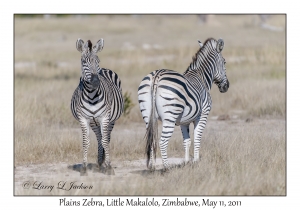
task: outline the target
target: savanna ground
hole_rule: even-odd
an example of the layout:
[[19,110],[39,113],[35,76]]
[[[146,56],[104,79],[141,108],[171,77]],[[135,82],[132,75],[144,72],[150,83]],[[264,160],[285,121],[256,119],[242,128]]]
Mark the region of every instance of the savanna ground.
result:
[[[266,23],[273,27],[261,27],[258,15],[219,15],[209,16],[207,23],[201,23],[195,15],[112,15],[70,16],[45,18],[41,17],[15,17],[14,126],[14,153],[15,195],[286,195],[286,76],[285,15],[273,15]],[[197,38],[204,42],[208,37],[223,38],[225,45],[222,55],[226,60],[227,76],[230,82],[230,87],[227,93],[221,94],[215,85],[211,91],[213,104],[203,136],[200,152],[202,161],[195,164],[181,165],[184,157],[180,128],[176,127],[175,131],[169,143],[168,156],[175,167],[167,173],[161,173],[160,150],[157,155],[157,172],[151,173],[146,169],[143,138],[145,133],[145,126],[140,113],[137,100],[137,88],[142,78],[151,71],[162,68],[172,69],[184,73],[198,48]],[[109,68],[117,72],[122,81],[123,94],[128,93],[134,105],[128,115],[122,117],[118,120],[112,133],[110,156],[116,174],[112,177],[92,170],[97,157],[97,141],[92,131],[88,158],[91,168],[88,172],[88,176],[80,176],[76,167],[82,163],[82,147],[81,130],[79,124],[73,117],[70,110],[70,101],[74,90],[78,84],[80,75],[80,53],[76,50],[75,43],[78,38],[89,39],[94,43],[101,38],[105,40],[104,50],[98,54],[101,61],[101,67]],[[66,182],[66,187],[72,182],[94,187],[86,190],[74,189],[68,191],[57,188],[59,181]],[[54,189],[32,189],[40,184],[45,187],[54,185]],[[189,153],[193,155],[193,144]]]

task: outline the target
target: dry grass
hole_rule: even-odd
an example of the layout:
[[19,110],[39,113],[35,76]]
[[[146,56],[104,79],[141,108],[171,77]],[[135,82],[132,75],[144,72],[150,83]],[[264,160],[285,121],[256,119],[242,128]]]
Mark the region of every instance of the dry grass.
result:
[[[125,168],[129,168],[128,173],[121,176],[112,177],[110,182],[106,182],[100,175],[98,179],[91,178],[91,171],[88,177],[81,177],[77,174],[73,177],[67,178],[59,174],[49,179],[27,177],[22,180],[36,180],[48,184],[56,185],[61,180],[75,181],[79,183],[90,184],[95,187],[91,190],[80,190],[75,193],[83,195],[285,195],[285,145],[284,122],[273,119],[266,120],[256,119],[249,123],[238,120],[229,122],[211,120],[208,124],[202,141],[201,160],[198,164],[172,168],[170,172],[162,174],[158,171],[154,173],[147,173],[145,164],[139,169],[124,165]],[[141,140],[143,136],[143,130],[142,125],[134,124],[129,126],[123,125],[116,128],[111,146],[112,150],[112,162],[115,167],[123,161],[129,161],[144,158],[143,151],[143,144]],[[55,154],[57,163],[63,160],[70,163],[81,162],[81,154],[78,148],[81,146],[80,141],[71,142],[70,135],[66,134],[56,141],[52,140],[53,144],[37,144],[54,151],[59,151],[59,154]],[[177,128],[169,144],[168,153],[170,157],[183,157],[184,153],[179,128]],[[61,195],[72,195],[75,191],[67,192],[60,190],[49,191],[27,190],[17,188],[16,195],[38,194]],[[96,142],[93,138],[90,151],[89,162],[96,162]],[[46,158],[50,155],[48,151],[46,154],[35,154],[41,158],[41,163],[49,163]],[[141,132],[132,134],[131,130],[138,127]],[[116,171],[122,169],[118,166]],[[36,148],[38,152],[42,148]],[[63,143],[59,143],[63,139]]]
[[[285,195],[285,126],[286,106],[285,33],[266,30],[258,27],[257,17],[249,15],[239,16],[211,16],[208,25],[200,25],[195,16],[189,15],[180,15],[168,16],[154,15],[137,18],[129,16],[100,16],[84,17],[80,19],[71,17],[47,19],[15,19],[15,89],[14,93],[15,107],[15,166],[22,166],[28,164],[37,164],[66,162],[70,164],[82,161],[80,128],[70,112],[70,100],[80,76],[79,52],[75,48],[76,38],[90,39],[93,43],[103,37],[105,41],[105,47],[99,55],[102,67],[110,68],[118,73],[122,81],[123,92],[129,92],[135,105],[128,116],[121,118],[116,125],[111,143],[112,161],[134,160],[144,158],[144,144],[142,140],[145,131],[137,100],[137,87],[144,76],[155,69],[166,68],[184,72],[198,48],[197,38],[204,42],[207,37],[223,38],[225,42],[223,55],[227,62],[227,75],[230,82],[230,90],[224,94],[219,93],[216,87],[212,87],[213,106],[205,133],[201,149],[202,160],[198,165],[175,169],[166,175],[141,176],[123,183],[117,182],[106,188],[100,187],[88,193],[95,194],[129,194],[149,195],[197,194],[206,195]],[[180,131],[178,127],[169,144],[168,153],[170,157],[183,157],[183,151]],[[96,159],[96,141],[92,135],[88,159],[91,163]],[[270,20],[270,24],[285,28],[285,16],[273,16]],[[228,113],[233,119],[220,125],[210,118]],[[145,44],[160,45],[147,50]],[[140,180],[141,186],[135,186],[136,179]],[[250,123],[245,123],[245,119],[255,119]],[[16,194],[29,193],[18,190]]]

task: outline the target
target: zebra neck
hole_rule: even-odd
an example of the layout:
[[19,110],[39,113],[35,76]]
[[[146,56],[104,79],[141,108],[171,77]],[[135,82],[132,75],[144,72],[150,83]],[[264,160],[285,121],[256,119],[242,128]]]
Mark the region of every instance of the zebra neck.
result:
[[206,89],[210,91],[211,90],[213,78],[212,77],[212,73],[213,72],[209,71],[209,69],[200,69],[196,70],[198,71],[201,78],[202,82],[206,88]]
[[214,60],[212,58],[208,58],[209,53],[207,52],[210,50],[209,47],[204,46],[203,48],[196,53],[195,57],[193,57],[193,60],[187,69],[184,73],[185,77],[197,78],[197,79],[209,92],[211,88],[214,78],[213,78],[215,66]]
[[205,88],[209,91],[210,91],[212,86],[213,76],[212,70],[207,67],[205,62],[204,62],[195,61],[191,63],[189,67],[184,74],[186,76],[184,77],[196,78],[194,77],[198,78],[199,82],[201,82]]

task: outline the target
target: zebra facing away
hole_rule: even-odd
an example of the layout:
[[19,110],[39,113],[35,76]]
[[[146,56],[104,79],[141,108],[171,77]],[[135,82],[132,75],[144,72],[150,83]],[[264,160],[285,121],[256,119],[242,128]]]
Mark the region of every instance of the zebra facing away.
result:
[[114,126],[115,121],[120,117],[123,112],[124,106],[122,93],[121,82],[117,74],[111,70],[99,67],[100,60],[96,54],[103,49],[104,43],[103,39],[99,40],[93,48],[90,39],[84,45],[84,41],[79,38],[76,43],[76,47],[79,52],[81,52],[81,69],[82,73],[79,84],[73,94],[71,101],[71,111],[76,120],[79,121],[82,130],[83,146],[83,166],[80,172],[81,175],[87,175],[86,169],[87,165],[87,154],[90,143],[89,136],[89,125],[96,135],[98,143],[98,166],[102,168],[106,174],[115,174],[110,164],[109,151],[109,145],[111,132]]
[[162,120],[162,130],[159,143],[164,169],[166,170],[170,168],[167,158],[167,150],[168,142],[173,133],[175,125],[180,125],[183,137],[183,144],[185,151],[185,163],[189,162],[189,149],[191,142],[189,132],[189,126],[192,121],[194,125],[194,161],[199,161],[199,156],[200,142],[207,120],[208,115],[211,109],[212,99],[211,101],[210,91],[213,82],[217,85],[221,93],[227,92],[229,86],[229,82],[226,75],[225,60],[222,56],[221,52],[224,46],[224,42],[222,39],[216,40],[211,38],[206,40],[204,44],[198,41],[200,48],[196,53],[186,71],[182,74],[172,70],[162,69],[154,71],[147,75],[142,81],[138,89],[138,98],[141,113],[146,124],[146,132],[145,136],[146,142],[147,166],[150,170],[155,170],[155,161],[158,137],[157,124],[157,119]]

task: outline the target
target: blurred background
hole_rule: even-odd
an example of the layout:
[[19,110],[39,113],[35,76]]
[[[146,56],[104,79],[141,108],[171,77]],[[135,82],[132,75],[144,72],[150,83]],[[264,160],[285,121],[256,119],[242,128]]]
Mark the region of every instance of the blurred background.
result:
[[[90,40],[94,45],[100,38],[104,38],[104,48],[98,55],[100,59],[100,67],[108,68],[116,72],[121,77],[123,93],[126,98],[126,113],[117,121],[113,134],[111,145],[113,158],[133,159],[143,157],[144,147],[136,143],[141,142],[145,131],[145,125],[139,110],[137,98],[137,90],[142,78],[152,71],[163,68],[171,69],[182,73],[186,70],[199,48],[198,39],[204,43],[207,38],[223,39],[225,44],[222,54],[226,60],[227,76],[231,86],[227,93],[221,94],[214,84],[211,93],[213,102],[208,121],[208,127],[204,132],[204,139],[217,141],[215,135],[233,141],[237,138],[231,135],[239,133],[238,139],[250,142],[254,139],[253,133],[260,135],[256,139],[262,138],[266,145],[254,149],[265,148],[271,155],[275,153],[280,156],[275,160],[278,165],[266,177],[280,169],[282,173],[278,178],[284,187],[285,157],[286,81],[286,16],[273,14],[261,15],[257,14],[249,15],[195,15],[74,15],[19,15],[14,16],[14,114],[15,150],[15,165],[56,162],[62,161],[72,163],[82,161],[81,146],[81,131],[78,123],[71,114],[70,103],[72,95],[79,82],[81,74],[80,55],[75,46],[77,39]],[[183,157],[180,129],[176,126],[175,143],[170,145],[170,155],[178,154]],[[90,155],[95,161],[97,155],[95,137],[91,133],[92,143]],[[213,120],[224,121],[223,130],[209,127],[215,125]],[[247,144],[247,148],[239,149],[242,155],[249,149]],[[113,150],[118,145],[122,145],[123,150]],[[249,171],[253,170],[253,162],[249,163]],[[281,148],[281,153],[275,152],[275,148]],[[229,134],[216,133],[228,130]],[[285,193],[282,187],[279,194]],[[269,150],[272,143],[274,150]],[[258,183],[258,187],[264,186]],[[277,190],[271,190],[272,194]],[[128,139],[127,143],[122,140]]]

